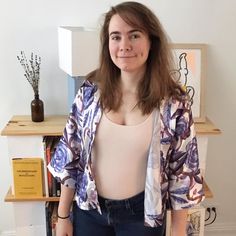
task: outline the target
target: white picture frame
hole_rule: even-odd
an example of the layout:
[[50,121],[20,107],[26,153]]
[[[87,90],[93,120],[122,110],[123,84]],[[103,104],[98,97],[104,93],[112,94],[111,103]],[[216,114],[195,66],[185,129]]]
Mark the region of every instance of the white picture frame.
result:
[[175,74],[175,78],[181,83],[183,87],[188,93],[190,97],[192,105],[192,110],[195,123],[196,122],[205,122],[206,119],[205,114],[205,92],[206,70],[206,58],[207,44],[188,44],[180,43],[178,44],[171,44],[172,49],[175,63],[175,67],[173,71]]

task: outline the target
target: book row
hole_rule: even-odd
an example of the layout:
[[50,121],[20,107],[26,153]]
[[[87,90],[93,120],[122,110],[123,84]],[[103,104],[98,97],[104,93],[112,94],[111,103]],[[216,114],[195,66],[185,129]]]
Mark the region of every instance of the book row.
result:
[[45,165],[44,166],[44,179],[45,187],[44,185],[45,191],[45,196],[54,197],[59,197],[60,195],[60,184],[57,179],[53,177],[49,171],[48,172],[47,166],[51,160],[52,157],[60,138],[60,136],[45,136],[43,140],[44,152],[44,164],[47,164]]

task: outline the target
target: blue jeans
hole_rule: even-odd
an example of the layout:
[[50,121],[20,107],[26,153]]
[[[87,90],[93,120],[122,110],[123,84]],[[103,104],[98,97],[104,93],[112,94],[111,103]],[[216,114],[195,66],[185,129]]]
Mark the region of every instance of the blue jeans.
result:
[[112,200],[103,198],[99,196],[99,201],[102,211],[102,215],[99,214],[96,209],[94,210],[81,210],[75,202],[73,212],[73,222],[74,236],[163,236],[165,231],[165,224],[162,226],[153,228],[144,226],[144,192],[130,198],[122,200]]

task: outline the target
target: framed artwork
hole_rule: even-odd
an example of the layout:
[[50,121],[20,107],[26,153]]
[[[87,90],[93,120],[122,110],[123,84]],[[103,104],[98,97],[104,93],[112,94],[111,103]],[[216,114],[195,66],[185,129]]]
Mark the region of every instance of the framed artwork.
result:
[[[186,236],[204,236],[204,232],[205,216],[205,208],[201,206],[196,206],[196,207],[188,209],[187,221],[186,230]],[[171,213],[168,209],[167,214],[166,235],[167,236],[171,236]]]
[[189,95],[192,107],[193,116],[195,122],[205,122],[205,110],[204,95],[206,75],[206,44],[170,44],[173,52],[175,64],[175,68],[172,72],[177,80],[177,81],[181,83],[183,87]]

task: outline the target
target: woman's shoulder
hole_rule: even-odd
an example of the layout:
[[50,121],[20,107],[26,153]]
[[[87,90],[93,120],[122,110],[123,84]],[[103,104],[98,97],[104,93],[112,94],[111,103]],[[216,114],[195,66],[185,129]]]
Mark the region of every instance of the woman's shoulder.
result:
[[190,99],[188,95],[189,94],[184,94],[177,98],[172,96],[173,97],[166,98],[162,100],[161,106],[162,110],[164,110],[168,109],[172,110],[172,112],[179,110],[190,110],[191,108],[191,104]]
[[160,107],[160,113],[161,119],[164,125],[169,127],[170,126],[176,123],[176,122],[180,117],[185,116],[188,114],[191,114],[191,105],[190,100],[188,95],[184,95],[179,98],[170,97],[163,100]]
[[99,83],[97,77],[97,70],[93,70],[95,71],[92,71],[88,74],[86,75],[81,87],[85,89],[97,89]]
[[100,94],[97,83],[93,82],[89,80],[85,79],[79,89],[76,96],[75,101],[75,105],[84,107],[83,108],[83,109],[87,109],[91,107],[92,104],[96,104],[99,100],[100,96]]
[[92,96],[97,92],[98,88],[98,84],[92,81],[85,79],[82,83],[79,89],[78,93],[84,97],[86,98],[87,96],[87,98]]
[[81,88],[83,89],[87,89],[96,88],[97,87],[97,83],[93,81],[86,79],[82,82]]
[[170,133],[174,134],[173,132],[175,131],[177,123],[180,122],[184,122],[185,124],[189,123],[190,125],[193,121],[192,118],[191,103],[188,95],[186,95],[182,97],[177,99],[172,97],[163,100],[163,102],[160,108],[160,118],[164,129],[168,129]]

